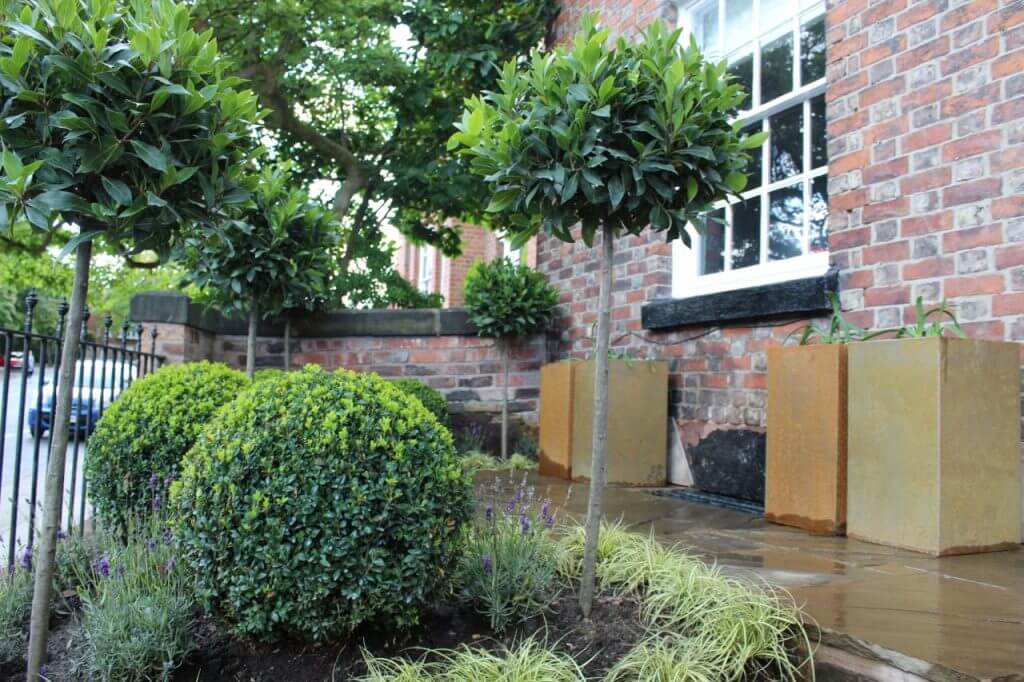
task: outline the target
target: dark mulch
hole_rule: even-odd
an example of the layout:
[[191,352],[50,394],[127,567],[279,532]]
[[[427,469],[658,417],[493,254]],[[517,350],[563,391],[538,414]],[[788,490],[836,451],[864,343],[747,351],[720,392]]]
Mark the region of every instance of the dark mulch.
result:
[[567,593],[558,600],[546,618],[525,623],[499,637],[491,633],[486,621],[475,613],[461,608],[428,613],[420,627],[403,635],[369,630],[357,632],[345,641],[314,646],[302,643],[252,644],[218,638],[212,628],[204,628],[200,636],[199,649],[174,677],[175,682],[219,681],[230,682],[342,682],[365,674],[361,649],[365,649],[378,656],[398,656],[419,657],[423,648],[455,648],[462,644],[498,650],[533,634],[554,649],[573,655],[590,676],[601,676],[642,637],[642,629],[637,618],[638,604],[632,600],[609,597],[599,598],[593,610],[590,624],[580,620],[575,595]]

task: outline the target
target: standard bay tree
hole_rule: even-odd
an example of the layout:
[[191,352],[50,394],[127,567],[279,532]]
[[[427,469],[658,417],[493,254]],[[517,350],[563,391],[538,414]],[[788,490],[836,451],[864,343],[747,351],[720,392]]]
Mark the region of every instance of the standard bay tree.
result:
[[533,52],[525,70],[513,62],[506,63],[496,91],[470,99],[449,145],[470,158],[470,169],[488,183],[493,193],[487,209],[493,221],[514,235],[513,246],[520,246],[540,231],[569,243],[581,238],[588,247],[601,246],[601,272],[596,342],[592,465],[580,599],[583,616],[589,617],[593,597],[597,547],[605,471],[610,315],[615,239],[649,230],[689,243],[688,226],[700,227],[709,208],[738,194],[746,184],[744,169],[750,160],[746,150],[761,146],[765,135],[743,136],[734,115],[744,96],[741,86],[729,82],[725,63],[706,63],[694,42],[682,44],[680,34],[655,21],[635,42],[609,42],[609,31],[596,27],[596,17],[586,17],[571,47]]
[[296,187],[289,167],[269,165],[246,181],[252,198],[234,211],[231,218],[218,224],[202,226],[186,237],[183,258],[187,281],[199,287],[224,313],[243,313],[248,315],[246,370],[250,378],[254,377],[257,332],[260,319],[305,307],[311,309],[325,299],[337,261],[336,249],[341,227],[332,212],[321,204],[311,200],[306,190]]
[[235,182],[251,144],[251,134],[260,114],[255,96],[226,74],[226,65],[210,32],[196,32],[186,5],[166,0],[141,0],[130,5],[114,0],[9,0],[0,6],[0,139],[4,172],[0,178],[0,224],[9,230],[22,221],[42,232],[69,227],[75,234],[65,249],[76,252],[71,308],[62,350],[51,452],[47,465],[42,529],[39,538],[26,679],[37,681],[46,651],[55,548],[60,519],[73,378],[93,244],[131,260],[143,252],[168,255],[182,226],[219,219],[226,205],[246,201],[247,193]]

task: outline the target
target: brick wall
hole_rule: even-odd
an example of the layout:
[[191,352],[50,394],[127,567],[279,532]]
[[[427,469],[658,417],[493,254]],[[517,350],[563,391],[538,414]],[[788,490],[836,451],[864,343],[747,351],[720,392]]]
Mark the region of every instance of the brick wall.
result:
[[829,15],[828,50],[828,123],[830,166],[830,252],[840,268],[843,303],[863,325],[885,327],[911,321],[917,295],[932,303],[947,297],[973,337],[1024,340],[1024,107],[1024,2],[1003,0],[938,0],[925,2],[848,0],[834,3]]

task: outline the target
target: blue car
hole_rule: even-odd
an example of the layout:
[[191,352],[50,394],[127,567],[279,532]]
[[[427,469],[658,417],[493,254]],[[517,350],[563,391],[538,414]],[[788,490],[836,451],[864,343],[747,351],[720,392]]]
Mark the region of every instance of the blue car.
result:
[[[76,371],[70,418],[71,433],[85,436],[92,433],[104,409],[110,405],[120,392],[122,382],[126,385],[136,376],[134,367],[126,367],[116,373],[114,363],[96,363],[94,369],[92,363],[86,363],[84,369],[79,361]],[[53,415],[55,411],[55,391],[48,381],[43,388],[44,397],[41,410],[37,410],[34,405],[28,410],[27,425],[35,438],[40,438],[53,427]]]

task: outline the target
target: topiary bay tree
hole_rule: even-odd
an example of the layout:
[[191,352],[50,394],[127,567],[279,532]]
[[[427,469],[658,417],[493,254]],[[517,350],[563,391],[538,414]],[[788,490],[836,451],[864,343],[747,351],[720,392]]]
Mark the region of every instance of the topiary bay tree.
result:
[[478,262],[468,271],[465,282],[465,303],[469,316],[481,335],[499,339],[503,345],[503,389],[501,435],[501,456],[504,461],[508,456],[508,439],[509,369],[513,341],[544,330],[550,325],[558,299],[557,289],[547,283],[542,274],[524,265],[517,264],[506,257],[489,262]]
[[320,204],[312,201],[306,190],[294,187],[289,165],[266,167],[250,178],[251,200],[236,211],[232,218],[215,225],[206,225],[186,237],[183,260],[187,271],[186,280],[198,286],[225,312],[245,312],[248,316],[246,372],[253,379],[255,371],[255,346],[260,316],[267,317],[301,306],[313,307],[326,291],[336,259],[334,251],[338,242],[339,224],[331,212]]
[[470,100],[450,144],[471,159],[471,172],[484,177],[494,193],[487,211],[514,236],[513,245],[521,245],[540,230],[569,243],[580,237],[589,248],[600,238],[601,268],[595,371],[592,469],[580,603],[584,616],[590,616],[605,469],[610,312],[614,239],[649,229],[688,243],[687,225],[702,226],[703,216],[714,204],[742,191],[746,183],[747,150],[761,145],[764,135],[743,136],[733,118],[743,98],[741,87],[728,81],[725,64],[706,63],[694,42],[681,44],[680,34],[655,21],[636,42],[609,43],[609,32],[596,27],[594,17],[587,17],[572,46],[533,52],[528,67],[520,71],[515,63],[505,65],[498,90]]
[[220,214],[224,205],[245,200],[247,194],[234,183],[241,159],[248,154],[252,125],[260,117],[254,94],[238,88],[239,80],[225,75],[226,66],[210,33],[196,33],[187,7],[168,0],[140,1],[129,6],[114,0],[10,0],[0,5],[0,139],[4,174],[0,175],[0,222],[8,229],[22,218],[42,233],[71,224],[77,232],[65,248],[77,251],[70,313],[62,351],[52,448],[47,467],[45,497],[33,603],[27,679],[36,680],[45,655],[56,536],[60,519],[73,373],[86,298],[89,266],[94,241],[129,258],[145,250],[167,255],[179,228]]

